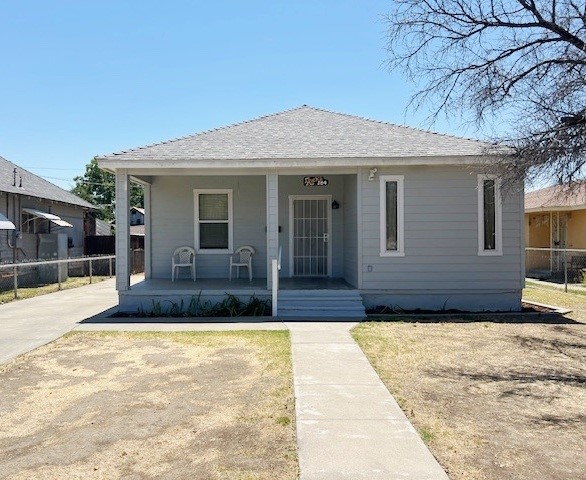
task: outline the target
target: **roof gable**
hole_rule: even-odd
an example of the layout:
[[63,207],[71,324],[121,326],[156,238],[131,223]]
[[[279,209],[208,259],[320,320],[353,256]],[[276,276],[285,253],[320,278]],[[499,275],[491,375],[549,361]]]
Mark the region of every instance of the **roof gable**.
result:
[[[24,169],[0,156],[0,191],[23,195],[56,201],[64,203],[92,209],[96,209],[95,206],[72,193],[65,190]],[[14,181],[14,171],[16,168],[17,174],[16,185],[13,185]]]
[[315,108],[304,105],[297,108],[181,138],[104,156],[104,160],[148,161],[199,160],[241,160],[339,158],[374,158],[472,156],[484,155],[491,144],[479,141],[440,134]]

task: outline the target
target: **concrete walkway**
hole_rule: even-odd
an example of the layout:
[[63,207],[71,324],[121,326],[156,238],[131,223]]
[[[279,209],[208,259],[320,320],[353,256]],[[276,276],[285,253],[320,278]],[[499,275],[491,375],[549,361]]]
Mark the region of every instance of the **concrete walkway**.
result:
[[354,323],[305,323],[287,322],[292,335],[293,364],[296,405],[297,431],[301,480],[386,479],[448,480],[446,474],[429,451],[349,333]]
[[115,279],[110,279],[94,284],[44,295],[28,299],[10,302],[0,306],[0,364],[40,346],[55,340],[72,329],[78,322],[96,315],[117,305],[118,297],[115,287]]

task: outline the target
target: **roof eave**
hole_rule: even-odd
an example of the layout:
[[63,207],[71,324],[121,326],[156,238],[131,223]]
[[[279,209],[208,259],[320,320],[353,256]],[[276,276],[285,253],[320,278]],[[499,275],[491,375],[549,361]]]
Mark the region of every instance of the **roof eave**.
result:
[[135,160],[113,157],[97,157],[100,168],[113,172],[119,169],[155,169],[162,168],[167,169],[171,168],[184,169],[188,168],[197,169],[207,169],[214,168],[219,169],[242,168],[278,168],[314,166],[333,167],[354,167],[410,165],[471,165],[486,164],[494,155],[463,155],[435,156],[378,157],[347,157],[287,158],[254,158],[250,159],[234,158],[205,159],[189,158],[154,158]]
[[16,191],[0,189],[0,192],[3,192],[7,194],[18,195],[36,198],[42,200],[58,204],[67,205],[84,209],[98,211],[99,208],[88,203],[87,205],[75,203],[68,202],[47,197],[27,191]]
[[542,213],[546,212],[567,211],[582,210],[586,210],[586,205],[578,205],[576,206],[546,206],[530,208],[525,208],[525,213]]

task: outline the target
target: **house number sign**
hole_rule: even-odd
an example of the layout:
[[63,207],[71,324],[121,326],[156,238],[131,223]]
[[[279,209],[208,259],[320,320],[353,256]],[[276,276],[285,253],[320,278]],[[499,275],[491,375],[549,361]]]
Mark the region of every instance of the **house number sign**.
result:
[[322,176],[305,176],[303,179],[304,186],[327,186],[329,182],[328,181],[327,179]]

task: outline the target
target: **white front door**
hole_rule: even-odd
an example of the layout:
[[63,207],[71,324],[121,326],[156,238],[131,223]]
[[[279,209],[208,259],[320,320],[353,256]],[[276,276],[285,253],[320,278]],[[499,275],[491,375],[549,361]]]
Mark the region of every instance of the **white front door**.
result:
[[289,196],[290,212],[290,249],[290,276],[308,276],[315,277],[331,275],[331,242],[330,233],[331,229],[330,214],[331,196],[325,195],[306,196]]

